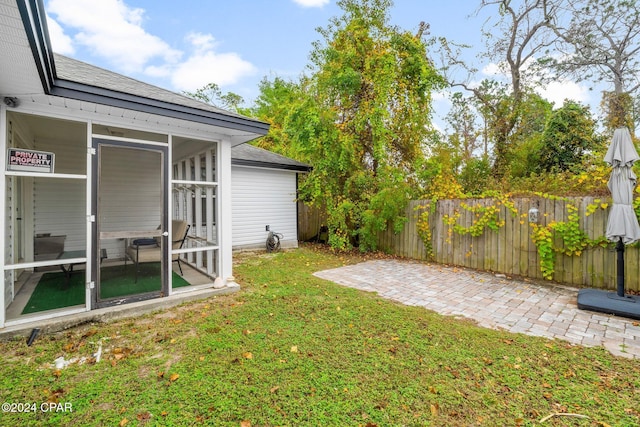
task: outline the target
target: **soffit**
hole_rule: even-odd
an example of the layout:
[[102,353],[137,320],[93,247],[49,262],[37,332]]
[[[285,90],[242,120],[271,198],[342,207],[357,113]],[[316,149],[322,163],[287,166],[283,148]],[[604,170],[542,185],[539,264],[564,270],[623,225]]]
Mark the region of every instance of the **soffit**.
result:
[[44,93],[43,88],[34,59],[29,40],[22,21],[19,9],[15,0],[0,0],[0,97],[36,93]]

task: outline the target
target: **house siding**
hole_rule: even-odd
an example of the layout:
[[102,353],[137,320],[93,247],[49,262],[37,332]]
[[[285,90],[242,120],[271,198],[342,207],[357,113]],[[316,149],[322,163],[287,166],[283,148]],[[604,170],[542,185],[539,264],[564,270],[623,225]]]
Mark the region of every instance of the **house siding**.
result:
[[[66,236],[64,249],[68,251],[86,249],[86,181],[81,179],[53,179],[45,176],[41,178],[33,178],[33,188],[34,230],[35,234],[49,234],[53,236]],[[86,149],[84,145],[70,142],[43,140],[37,140],[34,148],[38,150],[55,152],[55,173],[86,174]]]
[[281,241],[282,247],[297,247],[296,172],[288,171],[248,167],[233,165],[232,170],[232,240],[234,249],[264,248],[268,233],[264,228],[269,224],[270,230],[284,235]]

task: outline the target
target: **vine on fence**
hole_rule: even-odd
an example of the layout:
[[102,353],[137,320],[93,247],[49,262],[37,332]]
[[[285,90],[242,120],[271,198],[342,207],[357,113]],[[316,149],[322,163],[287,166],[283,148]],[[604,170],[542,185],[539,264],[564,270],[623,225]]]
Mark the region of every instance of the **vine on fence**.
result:
[[[536,246],[540,259],[540,269],[545,279],[551,280],[555,271],[555,262],[557,254],[564,254],[568,256],[580,256],[585,249],[600,246],[607,246],[609,242],[604,236],[594,239],[590,239],[580,227],[578,208],[571,204],[567,204],[566,208],[568,213],[567,217],[567,221],[552,221],[545,226],[531,223],[530,225],[532,229],[531,236],[532,240]],[[609,205],[597,199],[585,208],[585,215],[589,216],[599,209],[606,209]],[[558,200],[568,200],[566,199],[542,195],[543,197]],[[553,245],[558,239],[563,245]]]
[[437,199],[432,199],[426,210],[422,205],[415,208],[422,211],[418,214],[417,227],[417,232],[423,243],[425,248],[427,259],[433,259],[434,255],[433,251],[432,238],[432,234],[430,226],[429,217],[434,211],[437,203]]
[[[546,225],[529,223],[531,230],[530,236],[537,249],[540,259],[540,269],[544,278],[551,280],[555,271],[555,261],[558,254],[563,254],[569,256],[580,256],[585,249],[600,246],[606,246],[610,242],[603,236],[592,240],[580,227],[579,209],[571,203],[566,203],[567,221],[552,221]],[[460,212],[456,211],[451,215],[444,215],[443,222],[447,227],[447,242],[451,243],[451,236],[452,232],[462,235],[468,234],[474,237],[480,237],[487,229],[497,231],[507,223],[500,215],[502,207],[514,216],[527,217],[527,213],[519,213],[513,201],[508,194],[492,193],[490,198],[494,202],[486,205],[477,204],[473,206],[464,202],[460,204],[462,208],[472,213],[473,217],[472,225],[466,227],[459,224]],[[430,214],[434,212],[437,199],[433,198],[428,209],[421,212],[418,217],[417,226],[417,231],[426,248],[428,258],[433,258],[432,235],[429,220]],[[585,208],[585,215],[589,216],[599,209],[606,209],[609,205],[597,199]],[[551,200],[569,201],[569,199],[540,193],[533,193],[539,197]],[[637,200],[633,202],[636,212],[640,214],[640,204]],[[524,220],[519,221],[523,224]]]

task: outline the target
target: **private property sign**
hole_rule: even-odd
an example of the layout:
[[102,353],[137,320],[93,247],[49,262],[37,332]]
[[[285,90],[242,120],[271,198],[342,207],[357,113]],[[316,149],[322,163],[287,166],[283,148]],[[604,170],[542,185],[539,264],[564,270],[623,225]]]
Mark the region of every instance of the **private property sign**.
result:
[[14,148],[8,148],[7,169],[9,171],[20,171],[29,172],[50,173],[54,173],[54,161],[55,157],[55,153]]

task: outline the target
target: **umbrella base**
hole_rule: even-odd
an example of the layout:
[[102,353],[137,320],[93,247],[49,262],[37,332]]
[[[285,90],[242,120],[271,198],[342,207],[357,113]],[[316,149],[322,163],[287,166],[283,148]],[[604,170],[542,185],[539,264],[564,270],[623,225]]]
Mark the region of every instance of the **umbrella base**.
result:
[[577,303],[579,309],[595,311],[613,315],[635,319],[640,319],[640,297],[627,295],[621,297],[614,292],[592,289],[583,289],[578,292]]

